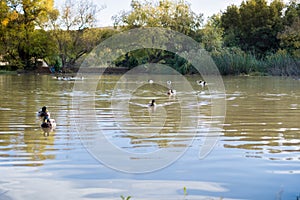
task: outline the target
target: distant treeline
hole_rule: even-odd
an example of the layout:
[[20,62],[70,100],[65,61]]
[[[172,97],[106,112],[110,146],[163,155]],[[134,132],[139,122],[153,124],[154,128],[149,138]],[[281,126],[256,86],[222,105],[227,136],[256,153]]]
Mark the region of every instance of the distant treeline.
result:
[[[66,69],[78,65],[93,48],[109,37],[122,31],[142,27],[159,27],[168,28],[186,35],[198,42],[210,53],[222,75],[259,74],[294,76],[300,76],[300,3],[296,0],[292,0],[288,3],[278,0],[274,0],[269,3],[265,0],[247,0],[238,5],[229,5],[225,11],[214,15],[204,22],[204,15],[195,13],[188,2],[183,0],[178,1],[166,0],[155,1],[139,0],[132,0],[130,12],[124,11],[113,17],[114,21],[114,27],[108,28],[93,28],[96,21],[96,13],[102,9],[97,8],[91,1],[77,0],[67,0],[60,10],[53,7],[53,0],[19,1],[6,0],[0,2],[0,54],[1,64],[0,68],[13,70],[18,69],[34,70],[38,59],[42,59],[59,69],[62,67]],[[148,63],[160,63],[167,64],[184,74],[192,73],[192,66],[183,59],[169,52],[151,49],[141,49],[126,54],[114,61],[117,66],[132,68],[136,66]]]

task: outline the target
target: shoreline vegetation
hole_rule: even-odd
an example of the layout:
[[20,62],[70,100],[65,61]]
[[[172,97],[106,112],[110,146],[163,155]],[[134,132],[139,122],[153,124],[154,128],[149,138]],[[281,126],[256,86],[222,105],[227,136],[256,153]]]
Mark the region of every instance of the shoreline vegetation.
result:
[[[246,75],[253,76],[277,76],[296,77],[300,77],[300,60],[296,59],[289,55],[283,52],[283,53],[272,54],[263,60],[257,59],[254,55],[243,53],[245,52],[236,53],[225,51],[221,52],[213,52],[211,56],[215,63],[221,75],[225,76],[230,75],[242,76]],[[123,74],[130,70],[131,68],[120,66],[113,67],[108,67],[103,70],[100,68],[91,68],[84,71],[86,73],[92,73],[99,72],[107,74]],[[33,70],[29,70],[19,69],[17,70],[0,70],[0,74],[24,74],[28,73],[51,74],[50,70],[38,70],[40,69]],[[64,73],[68,74],[77,73],[79,69],[78,67],[69,67]],[[195,70],[188,72],[184,74],[186,75],[198,74]]]
[[[154,1],[138,0],[131,0],[131,11],[123,11],[113,17],[115,27],[94,28],[96,21],[96,14],[105,8],[99,8],[90,0],[69,0],[60,8],[54,8],[54,0],[37,0],[30,5],[25,2],[17,2],[8,0],[0,4],[0,20],[1,24],[0,33],[0,74],[13,73],[47,73],[51,71],[41,67],[45,63],[57,72],[70,73],[76,73],[82,62],[95,47],[108,38],[123,31],[146,27],[158,27],[170,29],[182,33],[198,42],[211,56],[219,70],[221,75],[282,76],[293,77],[300,77],[300,3],[296,0],[290,0],[287,4],[280,0],[245,0],[239,5],[229,5],[225,10],[210,17],[205,22],[203,14],[194,12],[188,1],[182,0],[177,1],[169,0]],[[112,62],[113,67],[109,67],[105,72],[109,74],[117,74],[125,72],[137,66],[149,63],[155,63],[168,65],[184,75],[195,74],[193,67],[182,58],[169,52],[152,49],[141,49],[126,53]]]

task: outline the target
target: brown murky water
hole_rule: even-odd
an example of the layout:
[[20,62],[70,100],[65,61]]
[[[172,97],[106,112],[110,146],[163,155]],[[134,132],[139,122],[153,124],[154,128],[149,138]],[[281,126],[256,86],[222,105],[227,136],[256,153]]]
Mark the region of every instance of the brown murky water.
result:
[[[118,108],[120,102],[128,97],[121,95],[126,94],[128,87],[124,85],[115,92],[115,85],[120,76],[105,76],[99,84],[95,96],[96,123],[100,124],[110,142],[122,149],[132,153],[143,153],[167,148],[170,152],[188,148],[184,155],[171,165],[151,173],[139,174],[127,174],[108,168],[105,163],[97,161],[87,150],[83,143],[93,142],[95,138],[87,136],[82,142],[82,133],[77,131],[76,119],[85,123],[88,116],[83,111],[81,116],[74,115],[74,105],[73,81],[59,81],[49,76],[17,75],[0,75],[0,199],[121,199],[119,195],[130,196],[134,199],[202,199],[223,197],[233,199],[295,199],[299,195],[300,161],[300,81],[285,78],[269,77],[224,77],[226,92],[226,116],[223,128],[215,131],[220,136],[214,149],[205,159],[199,159],[198,155],[204,138],[201,132],[210,123],[211,99],[215,97],[205,88],[198,88],[195,84],[198,105],[194,105],[193,101],[184,105],[175,97],[168,97],[165,93],[165,88],[159,85],[149,84],[139,88],[130,99],[128,108],[129,114]],[[57,129],[49,134],[44,133],[35,114],[43,105],[47,105],[52,117],[57,121]],[[154,112],[146,106],[145,106],[155,95],[158,105],[163,105],[164,109],[158,106]],[[194,121],[200,119],[200,134],[194,137],[190,129],[194,127]],[[143,136],[156,127],[161,126],[162,118],[164,128],[157,134]],[[174,82],[178,95],[187,96],[180,88],[180,82]],[[189,121],[181,124],[182,115],[190,115]],[[200,111],[184,113],[188,109],[200,106]],[[181,127],[186,127],[185,134],[176,134]],[[198,77],[188,77],[189,81],[194,84]],[[188,196],[184,196],[183,187],[187,187]],[[193,143],[186,142],[194,139]],[[115,95],[112,103],[112,95]],[[121,132],[119,126],[123,127]]]

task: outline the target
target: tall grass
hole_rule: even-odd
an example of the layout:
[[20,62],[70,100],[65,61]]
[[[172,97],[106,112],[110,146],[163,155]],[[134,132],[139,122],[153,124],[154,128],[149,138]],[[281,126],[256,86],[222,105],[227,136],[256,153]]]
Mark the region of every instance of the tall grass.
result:
[[224,49],[220,51],[212,53],[212,57],[219,70],[222,75],[231,75],[250,74],[256,72],[264,73],[266,71],[265,66],[263,63],[252,54],[246,53],[238,49]]
[[273,54],[267,57],[266,56],[265,63],[267,67],[267,73],[274,76],[300,76],[300,59],[292,56],[288,54],[284,51],[279,51],[275,54]]
[[252,74],[268,75],[279,76],[300,76],[300,58],[293,57],[284,51],[278,51],[277,53],[268,55],[267,57],[261,59],[257,58],[254,54],[244,52],[239,49],[223,49],[220,51],[211,53],[213,59],[219,70],[222,75],[229,75]]

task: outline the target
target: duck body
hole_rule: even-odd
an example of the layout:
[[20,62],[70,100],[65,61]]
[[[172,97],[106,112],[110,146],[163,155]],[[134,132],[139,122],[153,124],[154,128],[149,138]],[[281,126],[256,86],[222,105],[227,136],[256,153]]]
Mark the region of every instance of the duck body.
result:
[[41,128],[47,128],[52,129],[52,130],[56,128],[56,123],[54,119],[44,118],[44,120],[42,124],[41,123]]
[[42,118],[46,116],[50,117],[50,113],[48,112],[44,113],[46,112],[39,111],[37,114],[38,117]]
[[156,107],[156,104],[154,98],[148,105],[148,107]]
[[202,86],[203,87],[207,85],[207,83],[206,82],[202,80],[197,80],[199,81],[196,81],[198,85]]
[[37,116],[41,118],[47,117],[50,118],[50,113],[48,111],[46,106],[45,106],[41,109],[43,110],[38,111]]

